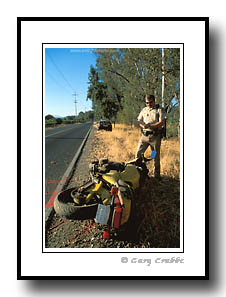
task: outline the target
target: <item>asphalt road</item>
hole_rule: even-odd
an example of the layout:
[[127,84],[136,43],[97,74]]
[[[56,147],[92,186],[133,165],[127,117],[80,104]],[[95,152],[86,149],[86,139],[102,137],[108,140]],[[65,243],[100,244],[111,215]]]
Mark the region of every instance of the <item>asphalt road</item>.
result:
[[69,125],[57,128],[50,129],[45,131],[45,204],[47,204],[53,192],[57,186],[62,177],[77,151],[85,137],[92,124],[93,123],[87,123],[83,124]]

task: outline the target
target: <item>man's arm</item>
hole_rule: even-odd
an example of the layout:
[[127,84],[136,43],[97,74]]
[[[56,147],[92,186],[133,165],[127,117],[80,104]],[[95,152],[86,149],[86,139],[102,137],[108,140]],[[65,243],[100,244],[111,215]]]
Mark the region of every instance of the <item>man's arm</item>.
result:
[[161,128],[164,124],[166,120],[166,118],[163,119],[163,120],[151,125],[150,124],[150,128],[154,130],[157,129]]
[[137,120],[136,123],[142,128],[144,128],[145,124],[143,121],[141,121]]
[[165,118],[161,121],[157,122],[153,124],[148,123],[150,124],[144,124],[143,128],[145,129],[150,128],[150,129],[155,130],[161,128],[164,124],[166,120],[166,118]]

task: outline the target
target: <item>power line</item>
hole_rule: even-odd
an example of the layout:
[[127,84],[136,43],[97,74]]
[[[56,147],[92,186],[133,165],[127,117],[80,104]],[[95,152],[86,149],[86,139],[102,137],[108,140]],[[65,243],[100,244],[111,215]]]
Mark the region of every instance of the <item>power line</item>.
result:
[[[73,91],[74,93],[71,95],[75,97],[74,104],[75,102],[75,116],[77,116],[77,102],[76,97],[78,94],[77,95],[73,88],[69,82],[65,77],[63,73],[56,64],[50,54],[46,51],[46,52],[50,59],[53,64],[64,80],[67,84]],[[60,85],[52,76],[48,73],[55,82],[59,85]]]
[[72,90],[74,90],[69,82],[65,77],[63,73],[56,64],[48,52],[46,51],[47,54],[54,65],[59,73],[60,73],[63,78],[68,85]]
[[70,92],[70,91],[60,84],[47,70],[46,72],[53,81],[60,87],[69,92]]

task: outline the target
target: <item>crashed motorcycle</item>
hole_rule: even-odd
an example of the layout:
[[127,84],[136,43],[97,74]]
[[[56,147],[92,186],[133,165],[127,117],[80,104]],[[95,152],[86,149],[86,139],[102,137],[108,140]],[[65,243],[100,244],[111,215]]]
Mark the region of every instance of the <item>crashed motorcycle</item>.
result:
[[118,229],[127,223],[131,215],[134,203],[134,194],[148,176],[147,162],[155,158],[156,151],[152,151],[150,158],[146,158],[142,156],[128,162],[110,162],[107,158],[103,158],[97,161],[94,161],[89,164],[90,178],[87,182],[80,186],[75,188],[71,188],[61,192],[55,197],[54,204],[54,208],[56,213],[63,218],[80,220],[89,219],[94,219],[96,223],[104,225],[107,227],[104,233],[104,238],[107,239],[110,237],[110,228]]

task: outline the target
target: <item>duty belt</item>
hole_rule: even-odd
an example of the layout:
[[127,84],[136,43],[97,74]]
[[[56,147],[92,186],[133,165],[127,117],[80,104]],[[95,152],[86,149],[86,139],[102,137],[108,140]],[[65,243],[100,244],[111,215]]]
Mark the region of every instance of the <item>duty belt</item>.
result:
[[152,131],[142,130],[142,134],[145,136],[153,135],[155,133]]
[[141,130],[142,134],[145,136],[153,135],[156,136],[161,134],[161,131],[160,130],[150,131],[145,130]]

